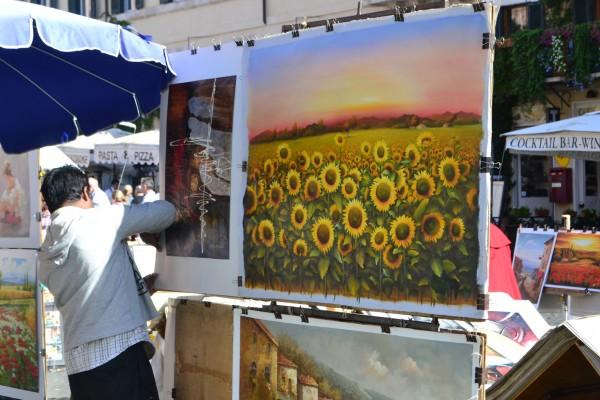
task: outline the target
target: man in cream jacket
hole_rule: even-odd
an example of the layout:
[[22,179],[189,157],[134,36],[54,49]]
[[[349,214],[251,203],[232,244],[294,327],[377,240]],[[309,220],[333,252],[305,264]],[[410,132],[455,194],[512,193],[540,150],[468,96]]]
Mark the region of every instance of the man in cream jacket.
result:
[[160,232],[173,223],[176,211],[173,205],[164,200],[132,207],[120,205],[98,208],[93,208],[87,177],[78,168],[67,166],[52,170],[44,177],[41,192],[53,218],[40,252],[40,278],[53,294],[63,320],[65,362],[73,399],[158,399],[156,386],[148,359],[147,348],[149,344],[146,322],[157,315],[144,282],[139,273],[128,250],[126,239],[131,235],[144,232]]

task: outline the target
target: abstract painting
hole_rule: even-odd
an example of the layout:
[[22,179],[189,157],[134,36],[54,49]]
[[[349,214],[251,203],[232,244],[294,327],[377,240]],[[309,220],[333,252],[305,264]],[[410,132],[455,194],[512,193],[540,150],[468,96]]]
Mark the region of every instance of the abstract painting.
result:
[[229,225],[231,166],[231,151],[234,101],[236,76],[230,76],[170,85],[167,111],[166,182],[165,199],[175,204],[181,219],[166,231],[166,252],[168,256],[192,257],[218,259],[229,259]]
[[550,267],[550,271],[546,284],[547,286],[600,291],[600,234],[592,233],[570,232],[559,232],[557,235],[554,253]]
[[424,18],[412,22],[371,25],[365,22],[364,28],[293,39],[250,49],[248,65],[248,119],[249,153],[244,226],[245,294],[269,298],[290,298],[327,303],[364,304],[365,299],[377,301],[368,307],[398,308],[399,302],[431,306],[474,307],[480,289],[477,276],[480,258],[479,179],[480,143],[483,137],[482,118],[486,93],[487,52],[481,49],[481,35],[488,30],[486,17],[470,11],[431,20]]
[[4,392],[3,387],[7,387],[30,392],[38,392],[40,388],[39,383],[38,338],[37,293],[36,262],[36,252],[19,250],[0,250],[0,395],[11,395]]
[[242,315],[240,325],[240,351],[239,400],[255,400],[323,399],[338,400],[446,399],[477,399],[477,387],[474,383],[473,375],[475,368],[474,355],[479,352],[475,344],[463,340],[449,341],[446,334],[403,329],[394,330],[391,334],[382,334],[380,329],[367,331],[357,328],[355,324],[311,319],[308,324],[297,321],[255,318],[252,313],[247,317]]
[[541,297],[543,286],[546,280],[547,275],[554,248],[554,243],[556,239],[556,233],[550,232],[528,230],[528,231],[523,230],[519,232],[515,246],[513,262],[513,269],[522,298],[528,300],[537,305]]

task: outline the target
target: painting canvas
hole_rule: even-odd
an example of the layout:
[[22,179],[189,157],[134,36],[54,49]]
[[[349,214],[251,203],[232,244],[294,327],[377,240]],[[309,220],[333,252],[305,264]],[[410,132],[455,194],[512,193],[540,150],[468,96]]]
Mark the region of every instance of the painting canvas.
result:
[[250,51],[248,65],[248,121],[249,153],[244,226],[244,294],[256,297],[295,299],[314,302],[350,304],[365,307],[466,315],[475,306],[480,287],[477,274],[480,263],[479,173],[480,143],[483,139],[482,116],[485,102],[488,53],[481,48],[481,34],[489,30],[485,14],[452,10],[450,16],[432,21],[422,18],[400,24],[352,25],[356,28],[255,46]]
[[25,392],[40,392],[39,376],[38,341],[38,321],[36,263],[36,251],[10,250],[0,250],[0,395],[16,396]]
[[464,336],[393,328],[391,334],[382,334],[379,326],[368,326],[312,319],[306,324],[287,316],[279,321],[264,313],[250,312],[249,316],[241,316],[240,329],[239,400],[277,400],[300,399],[363,400],[422,399],[477,399],[477,387],[474,383],[474,371],[478,363],[478,343],[469,343]]
[[513,269],[522,298],[528,300],[537,305],[541,297],[543,286],[546,280],[557,234],[553,232],[535,231],[531,230],[521,230],[518,234],[515,246],[513,262]]
[[229,259],[231,152],[233,121],[233,111],[236,77],[228,76],[170,85],[167,116],[166,177],[166,190],[165,199],[176,205],[182,218],[166,231],[166,251],[168,256],[193,257],[219,259]]
[[37,152],[14,155],[5,154],[0,147],[0,246],[7,247],[35,248],[39,246],[39,226],[33,216],[39,209],[39,192],[37,179]]
[[555,247],[554,253],[550,267],[549,275],[547,279],[546,286],[578,289],[586,289],[594,291],[600,291],[600,234],[575,232],[558,232]]

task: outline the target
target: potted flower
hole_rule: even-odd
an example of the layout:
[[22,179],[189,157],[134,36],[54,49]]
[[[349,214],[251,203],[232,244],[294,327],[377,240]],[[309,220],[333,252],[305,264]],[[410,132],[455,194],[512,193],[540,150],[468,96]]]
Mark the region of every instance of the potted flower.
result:
[[544,207],[536,207],[534,210],[534,214],[537,218],[538,217],[544,218],[549,216],[549,209],[548,209]]

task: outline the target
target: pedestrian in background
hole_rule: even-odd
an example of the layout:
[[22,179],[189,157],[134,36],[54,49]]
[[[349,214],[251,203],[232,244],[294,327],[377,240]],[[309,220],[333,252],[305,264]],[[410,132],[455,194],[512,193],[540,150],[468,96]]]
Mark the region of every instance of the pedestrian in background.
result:
[[89,189],[92,201],[94,207],[100,207],[109,206],[111,203],[105,192],[102,191],[99,187],[98,180],[92,176],[88,178],[89,185]]

